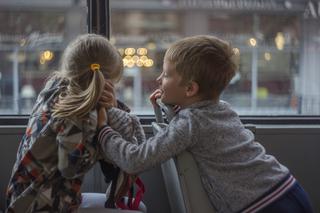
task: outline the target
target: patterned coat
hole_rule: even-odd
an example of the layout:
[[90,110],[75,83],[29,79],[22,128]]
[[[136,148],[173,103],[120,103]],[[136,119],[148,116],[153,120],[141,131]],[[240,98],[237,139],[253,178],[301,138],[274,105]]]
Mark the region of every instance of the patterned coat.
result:
[[[76,118],[68,119],[60,119],[51,117],[51,110],[53,105],[57,100],[58,96],[66,87],[65,83],[57,79],[53,79],[48,81],[45,87],[40,93],[30,116],[26,131],[20,143],[14,167],[7,191],[7,212],[21,212],[25,213],[34,212],[76,212],[81,202],[81,194],[80,189],[85,174],[100,159],[105,158],[95,137],[97,126],[97,111],[93,110],[83,119]],[[119,110],[120,112],[119,116],[129,114]],[[124,133],[133,136],[134,131]]]

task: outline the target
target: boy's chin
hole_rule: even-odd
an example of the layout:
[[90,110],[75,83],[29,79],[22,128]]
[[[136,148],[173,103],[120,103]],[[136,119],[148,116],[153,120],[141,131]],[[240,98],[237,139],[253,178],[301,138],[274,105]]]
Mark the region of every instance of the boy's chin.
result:
[[162,103],[168,105],[173,105],[171,106],[175,105],[177,105],[169,101],[164,97],[162,96],[160,99]]

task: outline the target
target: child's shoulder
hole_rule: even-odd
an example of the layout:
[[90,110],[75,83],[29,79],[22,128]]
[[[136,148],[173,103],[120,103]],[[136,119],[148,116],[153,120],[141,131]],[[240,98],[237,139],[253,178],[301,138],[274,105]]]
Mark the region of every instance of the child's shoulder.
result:
[[221,106],[225,106],[231,108],[232,105],[228,102],[223,100],[219,100],[218,104]]
[[175,116],[171,119],[174,120],[177,122],[185,122],[192,123],[197,120],[198,114],[199,113],[197,109],[191,108],[185,108],[180,110],[174,115]]
[[187,107],[179,111],[178,115],[180,115],[178,117],[182,118],[182,117],[190,119],[199,120],[215,119],[216,116],[220,117],[224,115],[228,117],[230,117],[231,114],[233,118],[234,117],[239,115],[234,111],[229,103],[225,101],[209,102],[211,101],[204,101],[196,104],[190,107]]
[[186,114],[202,113],[206,113],[208,111],[212,111],[210,112],[217,111],[218,111],[232,107],[231,106],[230,104],[224,101],[220,100],[218,101],[206,100],[204,101],[200,101],[193,104],[187,107],[180,111]]
[[124,103],[122,101],[118,100],[117,99],[117,103],[118,107],[116,107],[122,110],[127,112],[131,112],[130,108]]
[[139,120],[137,116],[128,112],[123,109],[118,108],[114,107],[113,107],[109,109],[108,110],[108,118],[109,122],[117,122],[122,121],[120,122],[128,124],[132,122],[132,120]]

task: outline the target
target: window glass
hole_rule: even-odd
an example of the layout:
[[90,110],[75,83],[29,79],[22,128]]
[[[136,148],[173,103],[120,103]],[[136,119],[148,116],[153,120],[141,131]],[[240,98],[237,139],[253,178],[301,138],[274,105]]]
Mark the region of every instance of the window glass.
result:
[[320,44],[320,6],[316,2],[291,0],[283,1],[275,1],[271,0],[261,1],[238,0],[230,1],[212,0],[208,1],[162,0],[111,0],[111,40],[117,47],[122,55],[125,67],[124,78],[117,86],[120,99],[131,106],[137,114],[152,113],[152,109],[148,99],[149,94],[157,87],[155,79],[161,72],[163,58],[165,51],[171,43],[186,36],[201,34],[205,34],[217,36],[227,40],[234,46],[235,50],[240,56],[240,65],[236,75],[221,97],[231,103],[236,111],[242,115],[320,115],[320,86],[318,82],[320,78],[319,66]]
[[[136,114],[149,114],[153,112],[148,99],[149,94],[157,87],[155,80],[161,71],[164,52],[171,43],[183,37],[198,34],[215,35],[230,41],[240,56],[240,65],[237,74],[221,97],[232,104],[237,112],[243,115],[320,115],[320,73],[318,68],[320,64],[320,24],[319,17],[320,6],[316,2],[291,0],[285,1],[256,1],[240,0],[236,1],[206,0],[195,1],[175,0],[111,0],[111,40],[118,48],[123,57],[125,67],[124,78],[117,86],[118,97],[132,108]],[[0,17],[2,21],[0,27],[0,114],[25,114],[29,113],[37,95],[43,86],[43,82],[52,71],[58,68],[60,55],[66,44],[78,34],[87,32],[86,21],[86,1],[45,0],[41,1],[4,0],[0,1]]]
[[66,44],[76,36],[81,33],[87,32],[86,19],[86,0],[74,1],[57,0],[53,1],[47,0],[38,1],[32,0],[25,1],[19,0],[2,0],[0,3],[0,20],[2,20],[0,26],[0,114],[29,114],[37,95],[43,87],[45,79],[49,76],[51,72],[58,68],[60,56]]

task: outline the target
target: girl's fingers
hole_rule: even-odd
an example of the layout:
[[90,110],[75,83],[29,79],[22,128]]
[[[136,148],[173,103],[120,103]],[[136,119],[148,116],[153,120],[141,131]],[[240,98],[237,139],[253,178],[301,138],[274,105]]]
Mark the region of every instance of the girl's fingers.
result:
[[108,108],[113,107],[117,107],[114,89],[114,85],[113,84],[110,80],[106,80],[105,82],[104,89],[101,96],[99,100],[99,105]]
[[104,108],[109,109],[115,106],[113,104],[99,103],[99,106]]
[[106,108],[114,107],[114,102],[111,98],[111,100],[109,99],[107,100],[101,100],[98,102],[100,106],[102,106]]
[[114,94],[114,87],[113,83],[109,80],[106,80],[105,82],[104,89],[108,91],[112,91]]
[[114,97],[114,95],[109,93],[103,93],[100,98],[101,99],[113,99]]
[[110,93],[103,93],[99,100],[99,104],[102,106],[103,106],[107,108],[113,107],[117,107],[116,100],[114,95]]

